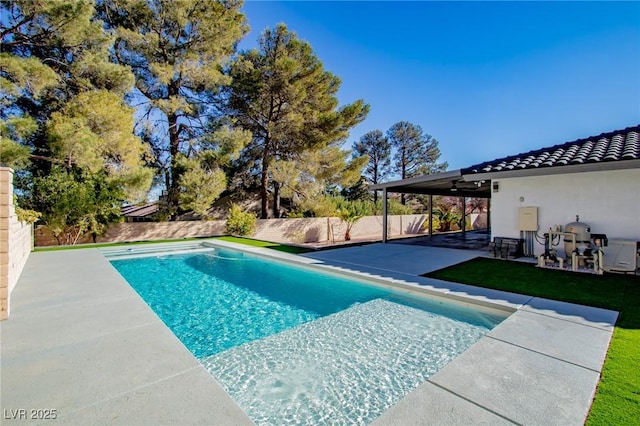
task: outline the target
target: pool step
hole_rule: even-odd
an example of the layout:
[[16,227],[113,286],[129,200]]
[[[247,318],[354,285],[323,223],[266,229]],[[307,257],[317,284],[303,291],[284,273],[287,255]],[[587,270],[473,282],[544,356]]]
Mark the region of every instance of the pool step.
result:
[[188,253],[205,252],[215,250],[212,246],[206,246],[201,242],[187,242],[185,243],[162,243],[154,244],[134,245],[126,247],[106,248],[99,249],[103,255],[111,260],[119,260],[131,258]]
[[245,344],[201,360],[202,364],[220,383],[256,424],[286,424],[294,421],[300,424],[368,424],[482,337],[486,333],[486,329],[385,300],[376,299],[263,339]]

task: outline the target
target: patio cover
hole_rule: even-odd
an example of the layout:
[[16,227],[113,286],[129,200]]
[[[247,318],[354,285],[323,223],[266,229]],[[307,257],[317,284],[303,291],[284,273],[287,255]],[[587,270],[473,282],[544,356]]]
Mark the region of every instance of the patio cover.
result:
[[368,186],[370,190],[381,190],[385,192],[451,196],[466,197],[490,198],[490,180],[485,179],[483,175],[463,175],[461,169],[445,172],[429,175],[424,175],[406,179],[376,184]]
[[383,190],[383,242],[387,242],[387,208],[388,192],[401,193],[463,197],[491,198],[491,181],[480,175],[463,175],[462,170],[456,170],[436,174],[419,176],[411,178],[371,185],[369,187],[370,190]]

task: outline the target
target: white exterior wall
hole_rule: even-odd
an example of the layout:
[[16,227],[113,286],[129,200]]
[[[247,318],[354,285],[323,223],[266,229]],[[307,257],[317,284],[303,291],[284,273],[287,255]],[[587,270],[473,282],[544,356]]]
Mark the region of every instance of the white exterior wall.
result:
[[[538,235],[543,241],[543,235],[552,226],[558,224],[562,226],[575,221],[576,214],[580,216],[580,221],[589,225],[592,233],[606,234],[609,239],[628,239],[640,241],[640,169],[576,173],[531,177],[493,179],[492,184],[499,183],[499,192],[492,192],[491,205],[491,220],[492,236],[513,237],[520,237],[518,218],[519,207],[532,206],[538,207]],[[536,255],[543,253],[544,245],[536,243],[534,246]]]

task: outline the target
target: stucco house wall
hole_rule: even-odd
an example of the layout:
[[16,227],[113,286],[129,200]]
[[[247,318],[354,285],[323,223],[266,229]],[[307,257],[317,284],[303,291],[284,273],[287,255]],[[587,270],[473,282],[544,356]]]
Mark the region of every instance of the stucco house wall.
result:
[[[628,239],[640,241],[640,169],[603,171],[493,179],[492,184],[498,183],[499,191],[492,193],[491,204],[491,220],[492,236],[513,237],[520,237],[518,216],[519,207],[532,206],[538,207],[538,235],[543,241],[543,234],[556,224],[564,226],[574,221],[577,214],[581,221],[589,225],[592,233],[606,234],[609,239]],[[534,251],[536,255],[543,253],[544,249],[542,244],[534,243]]]

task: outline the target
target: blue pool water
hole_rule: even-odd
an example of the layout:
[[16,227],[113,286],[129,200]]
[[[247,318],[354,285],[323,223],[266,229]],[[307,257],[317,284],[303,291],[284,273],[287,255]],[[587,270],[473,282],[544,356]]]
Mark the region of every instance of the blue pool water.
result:
[[325,274],[237,251],[217,248],[208,252],[152,256],[111,261],[114,266],[174,333],[257,424],[367,424],[465,350],[503,319],[503,315],[451,305],[334,275]]

